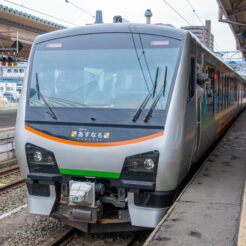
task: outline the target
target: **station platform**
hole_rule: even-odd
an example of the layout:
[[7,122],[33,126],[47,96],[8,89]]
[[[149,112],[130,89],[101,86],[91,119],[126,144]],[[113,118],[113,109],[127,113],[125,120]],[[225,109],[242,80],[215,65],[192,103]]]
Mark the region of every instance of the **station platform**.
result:
[[231,246],[235,245],[242,246],[246,246],[246,190],[245,186],[246,170],[246,110],[244,110],[232,126],[219,144],[204,163],[197,174],[176,201],[158,225],[144,244],[146,246],[160,245],[169,246],[175,246],[179,245],[186,246]]

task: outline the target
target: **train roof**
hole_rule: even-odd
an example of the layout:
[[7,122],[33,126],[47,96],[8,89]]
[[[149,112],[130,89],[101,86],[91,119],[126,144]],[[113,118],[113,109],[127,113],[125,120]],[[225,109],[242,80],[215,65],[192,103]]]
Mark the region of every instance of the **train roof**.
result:
[[186,35],[187,35],[187,31],[164,25],[144,24],[122,23],[115,23],[113,24],[95,24],[78,27],[65,29],[44,34],[39,36],[35,39],[35,43],[43,42],[46,41],[58,38],[66,37],[76,35],[86,34],[99,33],[113,33],[111,32],[118,33],[138,33],[158,35],[163,35],[177,39],[184,40]]

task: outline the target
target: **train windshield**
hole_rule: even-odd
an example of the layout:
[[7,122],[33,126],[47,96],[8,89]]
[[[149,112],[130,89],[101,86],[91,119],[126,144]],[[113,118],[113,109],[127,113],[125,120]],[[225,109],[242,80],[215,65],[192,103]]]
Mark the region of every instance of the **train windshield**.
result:
[[96,34],[82,35],[62,38],[37,44],[35,50],[29,81],[29,107],[46,107],[47,105],[42,99],[43,97],[50,107],[54,109],[61,107],[92,108],[139,109],[147,95],[155,88],[156,93],[150,99],[144,109],[149,109],[153,103],[156,96],[163,86],[164,81],[166,76],[165,94],[158,100],[155,110],[162,110],[166,108],[169,94],[177,65],[181,43],[180,40],[159,36],[143,34],[117,33],[106,33],[102,34]]

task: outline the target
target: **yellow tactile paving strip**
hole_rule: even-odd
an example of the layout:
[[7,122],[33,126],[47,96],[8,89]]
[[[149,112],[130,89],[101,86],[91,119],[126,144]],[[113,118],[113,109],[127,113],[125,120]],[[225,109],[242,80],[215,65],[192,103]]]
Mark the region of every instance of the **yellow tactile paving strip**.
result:
[[245,184],[244,195],[242,205],[241,217],[240,221],[240,225],[238,239],[238,246],[246,246],[246,182]]

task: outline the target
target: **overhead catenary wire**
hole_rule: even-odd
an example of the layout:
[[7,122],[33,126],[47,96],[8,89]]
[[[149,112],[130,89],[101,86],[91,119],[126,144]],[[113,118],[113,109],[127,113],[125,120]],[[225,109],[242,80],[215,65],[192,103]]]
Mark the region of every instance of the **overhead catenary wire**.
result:
[[[205,22],[202,21],[200,17],[197,13],[196,11],[191,4],[189,0],[186,0],[191,8],[192,8],[193,11],[203,26],[203,23]],[[224,49],[221,49],[220,45],[218,45],[218,44],[214,39],[214,46],[216,50],[222,50]]]
[[3,0],[5,1],[15,5],[23,8],[26,9],[30,10],[35,12],[49,17],[63,22],[76,26],[80,26],[79,25],[68,21],[57,17],[53,16],[37,10],[33,9],[23,5],[24,4],[20,4],[7,0]]
[[183,17],[178,11],[165,0],[163,0],[164,3],[170,7],[168,8],[170,8],[181,18],[189,25],[191,26],[192,24]]
[[191,8],[193,12],[202,25],[203,25],[203,23],[201,19],[197,13],[196,11],[191,4],[189,0],[186,0],[189,5]]
[[65,2],[69,3],[83,12],[88,15],[92,17],[93,18],[95,18],[95,16],[87,11],[83,9],[77,5],[72,2],[68,1],[70,0],[65,0]]
[[[167,4],[177,15],[185,21],[188,25],[192,26],[192,24],[188,21],[186,20],[184,16],[183,16],[172,6],[165,0],[162,1]],[[201,19],[198,15],[195,10],[191,4],[189,0],[186,0],[191,8],[192,8],[193,12],[194,12],[201,23],[203,26],[203,23]],[[214,45],[217,50],[220,50],[220,48],[218,44],[214,41]]]
[[[196,11],[189,0],[186,0],[188,4],[192,10],[193,12],[196,16],[198,20],[199,20],[202,25],[204,25],[204,23],[201,19],[199,15],[198,15]],[[221,50],[220,45],[218,45],[214,40],[214,46],[216,50]]]

